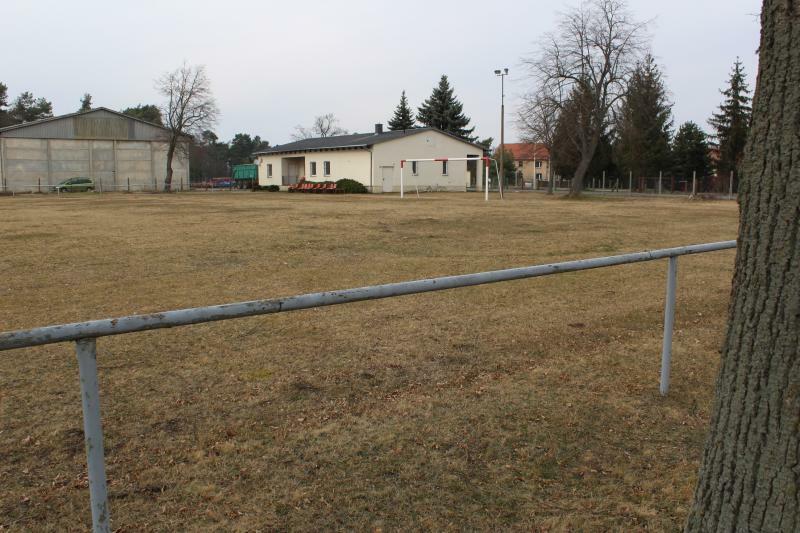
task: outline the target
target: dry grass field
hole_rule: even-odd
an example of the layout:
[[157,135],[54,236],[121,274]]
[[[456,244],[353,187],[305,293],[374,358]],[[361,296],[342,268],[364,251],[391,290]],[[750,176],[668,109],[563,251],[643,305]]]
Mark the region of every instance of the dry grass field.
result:
[[[733,251],[680,258],[672,391],[668,398],[658,396],[658,383],[666,262],[662,261],[378,301],[99,339],[98,354],[112,522],[117,531],[518,530],[522,531],[679,530],[690,503],[710,408],[731,281]],[[593,198],[577,201],[518,193],[485,206],[479,194],[438,194],[401,201],[397,196],[316,196],[263,193],[92,196],[0,198],[0,330],[535,264],[736,238],[738,212],[735,203],[658,199]],[[90,525],[77,366],[72,344],[0,352],[0,530],[83,531]]]

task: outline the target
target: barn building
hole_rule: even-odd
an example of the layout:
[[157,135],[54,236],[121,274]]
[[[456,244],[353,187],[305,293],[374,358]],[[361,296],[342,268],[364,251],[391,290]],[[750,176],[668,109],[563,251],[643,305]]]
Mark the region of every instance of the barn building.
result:
[[[89,178],[95,182],[95,190],[109,191],[118,190],[157,190],[161,188],[166,175],[167,142],[169,129],[101,107],[91,110],[0,128],[0,190],[17,192],[46,191],[62,181],[77,177]],[[189,171],[188,150],[177,150],[173,159],[173,188],[188,187]]]
[[376,124],[374,132],[306,139],[270,148],[253,154],[259,167],[258,178],[260,186],[277,185],[284,189],[302,180],[321,182],[347,178],[362,182],[370,192],[396,192],[400,190],[400,161],[409,159],[458,158],[475,158],[477,161],[430,161],[404,164],[404,185],[407,191],[417,187],[439,190],[464,191],[469,189],[482,190],[482,168],[477,159],[483,157],[483,147],[437,129],[428,127],[384,132],[381,124]]

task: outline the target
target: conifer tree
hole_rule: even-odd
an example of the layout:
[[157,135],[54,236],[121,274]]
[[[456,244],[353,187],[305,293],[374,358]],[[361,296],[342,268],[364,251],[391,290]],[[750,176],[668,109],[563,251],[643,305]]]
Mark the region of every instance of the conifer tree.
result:
[[0,127],[6,126],[10,124],[10,118],[7,109],[8,105],[7,86],[0,81]]
[[92,97],[90,93],[85,93],[81,100],[81,106],[78,112],[84,112],[92,110]]
[[393,117],[389,120],[388,125],[389,130],[407,130],[415,127],[415,121],[413,112],[408,104],[408,101],[406,97],[405,90],[403,90],[401,96],[400,102],[395,110]]
[[628,90],[617,119],[617,141],[614,148],[617,162],[622,170],[633,171],[633,176],[656,176],[658,172],[669,168],[671,129],[673,123],[671,110],[672,104],[668,101],[661,71],[649,53],[637,66],[628,85]]
[[694,122],[689,121],[681,125],[674,139],[672,148],[673,166],[673,171],[676,177],[689,180],[696,171],[700,184],[711,172],[711,167],[709,159],[707,136]]
[[34,121],[53,116],[52,109],[52,103],[43,98],[34,98],[32,93],[25,91],[15,99],[9,112],[10,120],[12,124],[17,124]]
[[[718,174],[726,176],[732,171],[738,170],[742,162],[745,147],[750,126],[752,113],[750,91],[746,82],[744,68],[738,57],[735,62],[729,79],[728,88],[720,92],[724,95],[724,102],[720,105],[718,113],[714,113],[709,121],[714,130],[713,136],[719,145],[720,153],[720,158],[716,166]],[[736,172],[737,177],[740,172]]]
[[454,95],[454,90],[450,85],[446,75],[442,75],[438,86],[434,88],[431,95],[418,109],[417,120],[425,126],[434,127],[462,138],[473,143],[476,138],[472,136],[474,128],[467,128],[471,119],[463,114],[463,105]]

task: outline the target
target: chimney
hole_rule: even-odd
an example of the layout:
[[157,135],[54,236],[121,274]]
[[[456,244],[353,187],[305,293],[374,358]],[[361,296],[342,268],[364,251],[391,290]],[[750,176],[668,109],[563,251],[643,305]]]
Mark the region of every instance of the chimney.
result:
[[375,126],[375,134],[382,134],[383,132],[383,124],[381,123],[376,123]]

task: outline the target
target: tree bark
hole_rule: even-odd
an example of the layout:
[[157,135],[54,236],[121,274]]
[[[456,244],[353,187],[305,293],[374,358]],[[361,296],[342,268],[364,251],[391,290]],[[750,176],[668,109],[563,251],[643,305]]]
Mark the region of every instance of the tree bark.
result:
[[171,139],[169,145],[167,154],[166,167],[166,175],[164,183],[164,192],[170,192],[173,175],[172,160],[173,162],[174,155],[176,148],[176,141],[173,139]]
[[686,531],[721,531],[800,532],[800,70],[800,0],[764,0],[761,17],[762,25],[759,74],[755,97],[753,123],[745,159],[745,174],[740,187],[741,222],[728,324],[709,433]]
[[599,143],[599,134],[592,134],[587,147],[581,151],[581,159],[575,171],[570,184],[570,190],[567,197],[579,197],[582,191],[584,179],[591,163]]

